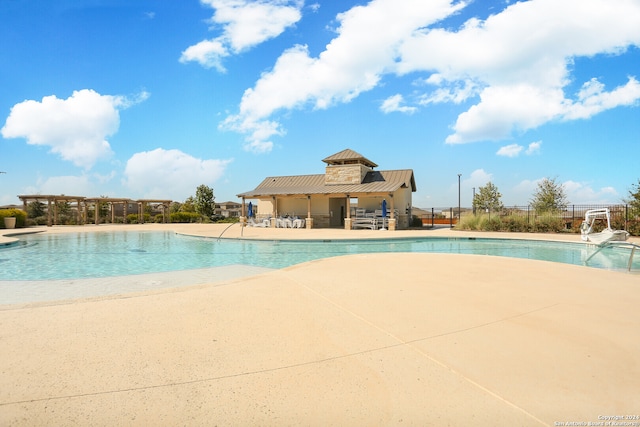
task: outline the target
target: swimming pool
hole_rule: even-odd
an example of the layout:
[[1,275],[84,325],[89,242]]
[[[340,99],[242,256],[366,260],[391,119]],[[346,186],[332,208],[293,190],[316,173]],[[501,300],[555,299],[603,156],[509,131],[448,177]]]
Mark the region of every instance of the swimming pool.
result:
[[[281,268],[307,261],[336,256],[361,253],[402,252],[476,254],[542,260],[578,265],[583,265],[596,249],[583,243],[483,238],[443,238],[433,237],[396,239],[311,241],[289,240],[267,241],[203,238],[180,235],[168,231],[160,232],[114,231],[110,232],[73,233],[53,235],[41,234],[22,235],[19,242],[0,247],[0,281],[19,281],[94,278],[228,266],[237,264],[270,268]],[[588,263],[589,267],[617,270],[628,270],[629,249],[608,248],[593,256]],[[635,256],[632,271],[640,271],[640,256]]]

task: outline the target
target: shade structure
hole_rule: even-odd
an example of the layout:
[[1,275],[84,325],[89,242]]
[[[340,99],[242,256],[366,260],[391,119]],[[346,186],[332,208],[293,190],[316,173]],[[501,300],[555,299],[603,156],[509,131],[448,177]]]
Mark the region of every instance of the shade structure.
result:
[[381,220],[382,222],[382,226],[381,230],[386,230],[385,226],[387,219],[386,220],[387,214],[387,204],[386,199],[383,199],[382,204],[382,211],[381,216],[382,216]]

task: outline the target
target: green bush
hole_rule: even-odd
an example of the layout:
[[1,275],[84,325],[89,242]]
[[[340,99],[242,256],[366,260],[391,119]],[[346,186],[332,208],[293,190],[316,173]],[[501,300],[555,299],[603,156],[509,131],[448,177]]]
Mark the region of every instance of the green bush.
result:
[[411,220],[410,227],[422,228],[423,225],[422,220],[421,218],[415,215],[413,215]]
[[627,230],[631,235],[636,236],[640,236],[640,219],[632,219],[627,222]]
[[559,217],[552,215],[546,215],[535,218],[535,222],[533,227],[533,231],[538,232],[546,233],[553,232],[560,232],[564,231],[565,227],[564,221]]
[[173,223],[196,223],[200,221],[201,217],[200,215],[194,212],[175,212],[170,214],[170,221]]
[[486,219],[483,223],[483,228],[487,231],[491,231],[495,232],[500,231],[504,231],[502,222],[499,216],[493,216],[490,218],[486,218]]
[[0,227],[4,229],[4,217],[16,217],[16,228],[25,227],[26,219],[26,212],[20,209],[0,209]]
[[224,218],[224,217],[215,221],[217,223],[235,223],[239,222],[239,217],[230,217]]
[[527,220],[527,218],[521,215],[509,215],[503,219],[503,226],[505,230],[511,232],[531,232],[531,227]]
[[484,215],[462,215],[460,222],[455,227],[464,230],[482,230],[482,224]]

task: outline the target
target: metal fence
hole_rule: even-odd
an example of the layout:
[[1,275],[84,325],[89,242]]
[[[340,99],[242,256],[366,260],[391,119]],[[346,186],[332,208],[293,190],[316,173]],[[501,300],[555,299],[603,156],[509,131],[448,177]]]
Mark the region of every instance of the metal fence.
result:
[[422,209],[422,213],[419,217],[424,225],[429,226],[448,224],[452,227],[457,223],[460,217],[476,214],[495,215],[501,218],[512,216],[518,216],[526,219],[527,223],[534,223],[537,218],[553,216],[565,222],[567,228],[578,227],[584,219],[587,210],[609,208],[612,226],[618,229],[627,229],[629,222],[640,221],[640,211],[627,204],[606,205],[602,204],[584,204],[582,205],[569,205],[564,209],[551,212],[547,211],[539,212],[532,206],[506,206],[497,211],[486,209],[462,207],[430,208]]

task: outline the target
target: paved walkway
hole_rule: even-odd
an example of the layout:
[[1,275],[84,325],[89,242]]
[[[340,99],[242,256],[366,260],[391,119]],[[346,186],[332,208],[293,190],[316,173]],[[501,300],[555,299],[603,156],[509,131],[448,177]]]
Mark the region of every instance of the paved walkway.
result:
[[[0,307],[1,374],[0,379],[0,425],[215,425],[248,426],[318,425],[377,426],[385,425],[526,426],[605,422],[609,416],[640,415],[640,276],[555,263],[472,255],[416,254],[365,254],[314,261],[279,270],[207,284],[48,304],[16,305]],[[410,232],[243,229],[243,238],[322,238],[398,236]],[[198,235],[217,236],[220,226],[185,226],[177,231]],[[72,228],[54,227],[46,232],[67,232]],[[240,237],[240,231],[230,227],[228,237]],[[455,233],[448,229],[415,233]],[[568,238],[564,236],[526,236],[540,238]],[[83,227],[87,232],[105,227]]]

